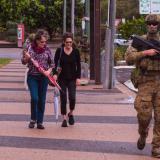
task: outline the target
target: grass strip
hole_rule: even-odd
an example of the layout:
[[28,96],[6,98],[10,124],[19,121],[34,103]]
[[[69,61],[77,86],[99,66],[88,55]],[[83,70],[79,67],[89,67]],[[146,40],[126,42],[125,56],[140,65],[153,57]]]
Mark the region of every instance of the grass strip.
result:
[[0,58],[0,68],[6,65],[11,62],[12,59],[8,58]]

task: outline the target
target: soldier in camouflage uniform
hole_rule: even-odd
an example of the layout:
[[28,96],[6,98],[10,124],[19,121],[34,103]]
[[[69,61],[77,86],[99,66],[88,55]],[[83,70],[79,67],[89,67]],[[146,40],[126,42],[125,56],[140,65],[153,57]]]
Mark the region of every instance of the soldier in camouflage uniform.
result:
[[[137,85],[138,91],[134,104],[134,106],[137,112],[138,123],[139,125],[138,131],[140,136],[137,142],[137,146],[140,150],[144,149],[146,143],[146,139],[148,135],[149,125],[152,118],[152,110],[154,113],[154,120],[152,146],[152,156],[158,158],[160,158],[160,59],[152,58],[154,55],[159,54],[157,50],[153,49],[143,50],[144,51],[139,51],[131,46],[130,45],[127,49],[126,54],[126,60],[127,64],[131,65],[135,64],[136,68],[140,69],[140,71],[137,77]],[[159,15],[155,15],[151,14],[147,15],[145,20],[146,22],[147,30],[147,34],[141,37],[147,40],[156,40],[160,41],[160,35],[158,31],[160,26],[160,19]]]

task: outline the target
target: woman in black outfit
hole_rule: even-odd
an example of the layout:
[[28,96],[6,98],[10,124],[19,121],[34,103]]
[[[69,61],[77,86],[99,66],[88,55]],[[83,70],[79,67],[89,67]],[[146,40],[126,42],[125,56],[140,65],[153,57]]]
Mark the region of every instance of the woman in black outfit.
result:
[[[73,35],[70,33],[65,33],[63,37],[63,42],[62,47],[57,49],[55,55],[54,59],[55,65],[55,72],[54,77],[56,80],[58,75],[58,82],[61,87],[63,91],[63,92],[60,93],[61,109],[61,113],[63,117],[62,127],[67,127],[67,119],[68,117],[68,122],[70,125],[74,125],[74,121],[73,110],[75,109],[76,97],[76,85],[79,85],[80,83],[81,69],[80,61],[80,57],[79,50],[74,47],[73,42]],[[67,106],[66,108],[67,102],[67,90],[68,92],[69,106],[70,110],[68,114],[67,113]]]

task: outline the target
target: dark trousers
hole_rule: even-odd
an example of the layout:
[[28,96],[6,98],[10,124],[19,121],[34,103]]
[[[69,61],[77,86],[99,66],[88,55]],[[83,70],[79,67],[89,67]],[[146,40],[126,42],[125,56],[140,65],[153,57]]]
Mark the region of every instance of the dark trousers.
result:
[[48,78],[42,75],[28,75],[27,80],[28,86],[30,91],[31,99],[31,120],[35,120],[38,123],[43,123],[44,112],[45,108],[46,95],[48,84]]
[[[59,80],[59,84],[61,87],[63,91],[63,92],[60,93],[61,107],[61,113],[62,115],[66,115],[67,113],[67,94],[69,99],[69,104],[70,110],[74,110],[75,109],[76,93],[76,81],[74,80]],[[67,93],[68,90],[68,95]]]

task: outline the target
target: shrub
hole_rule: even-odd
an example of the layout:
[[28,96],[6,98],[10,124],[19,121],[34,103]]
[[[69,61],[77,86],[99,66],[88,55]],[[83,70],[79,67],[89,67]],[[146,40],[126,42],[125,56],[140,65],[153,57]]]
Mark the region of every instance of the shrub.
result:
[[17,23],[16,22],[8,21],[6,25],[7,30],[6,31],[7,37],[6,35],[6,40],[10,41],[11,42],[17,42]]
[[138,35],[144,35],[142,34],[146,33],[146,31],[145,22],[143,17],[140,17],[142,18],[134,19],[126,21],[126,23],[120,25],[118,28],[119,33],[121,33],[123,37],[127,39],[131,37],[130,36],[134,34],[135,36],[135,34]]
[[2,33],[6,31],[6,28],[5,28],[1,26],[0,27],[0,33]]
[[117,61],[124,60],[125,58],[125,53],[128,46],[119,46],[115,48],[114,54],[114,58],[115,66],[117,63]]
[[9,21],[6,23],[6,27],[7,29],[12,28],[17,28],[17,23],[15,22]]

